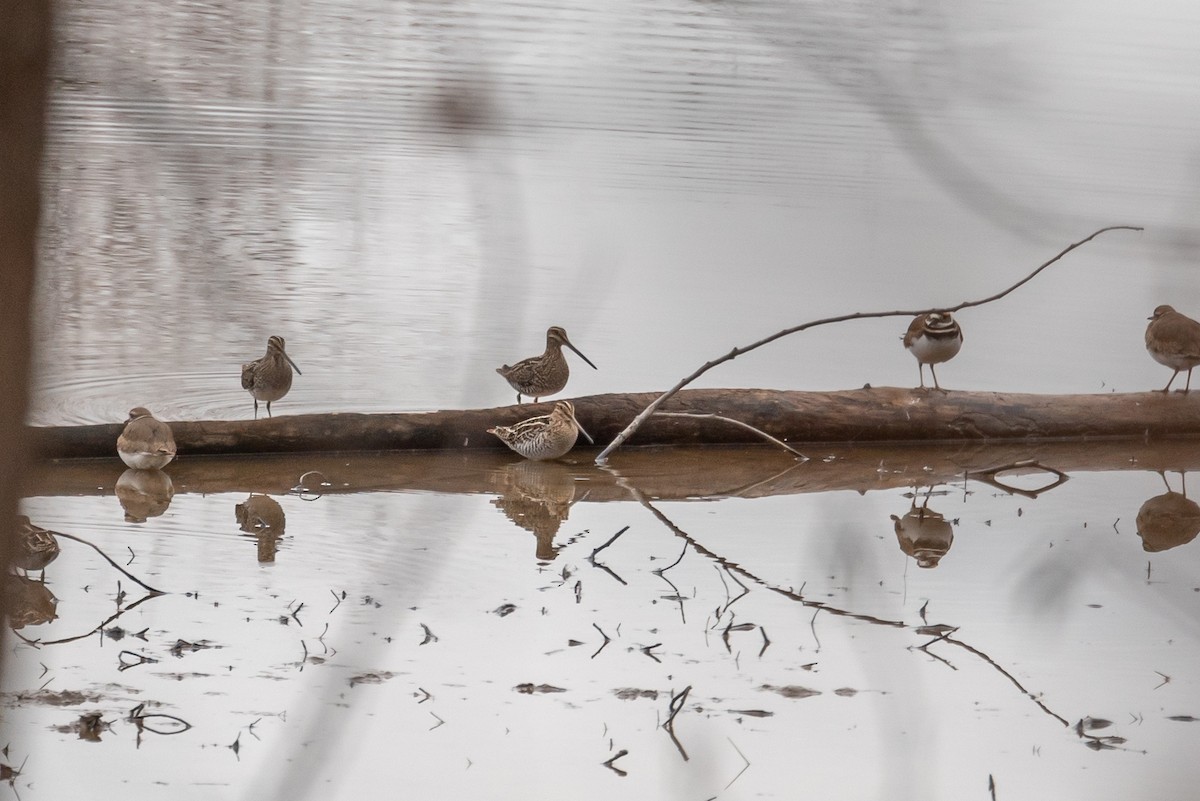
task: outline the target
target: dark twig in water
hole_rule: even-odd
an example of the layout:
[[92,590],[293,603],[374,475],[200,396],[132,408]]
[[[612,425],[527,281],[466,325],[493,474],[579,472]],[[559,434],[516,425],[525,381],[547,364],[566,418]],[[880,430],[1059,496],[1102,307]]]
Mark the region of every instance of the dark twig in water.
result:
[[604,639],[604,641],[600,647],[590,656],[593,660],[607,645],[612,640],[597,624],[593,623],[593,627],[601,634]]
[[689,547],[689,544],[685,542],[684,546],[678,558],[671,564],[666,567],[654,570],[653,572],[660,576],[666,571],[671,569],[680,564]]
[[595,459],[596,463],[603,463],[611,453],[627,440],[660,406],[686,386],[714,367],[786,336],[819,326],[854,320],[893,317],[899,316],[910,317],[937,312],[956,312],[962,309],[984,305],[1003,298],[1032,279],[1045,269],[1072,251],[1105,232],[1115,230],[1143,231],[1143,227],[1118,225],[1099,229],[1087,237],[1068,246],[1023,279],[1002,292],[979,300],[965,301],[953,306],[910,310],[898,310],[882,312],[861,312],[820,319],[784,329],[744,347],[736,347],[724,356],[706,363],[660,396],[635,417]]
[[763,644],[758,656],[761,658],[771,643],[764,628],[760,626],[759,628],[763,640]]
[[661,663],[661,660],[652,652],[655,648],[659,647],[663,644],[660,642],[648,646],[640,647],[640,651],[655,661]]
[[597,554],[608,547],[628,530],[629,526],[627,525],[614,534],[610,539],[600,546],[593,550],[588,559],[588,561],[593,563]]
[[744,766],[730,781],[723,789],[727,790],[733,783],[737,781],[744,772],[749,768],[751,764],[750,762],[731,739],[727,737],[727,739],[738,754],[743,760]]
[[660,417],[671,417],[705,419],[713,419],[729,423],[750,431],[793,454],[804,461],[809,461],[809,457],[775,437],[750,424],[725,416],[713,413],[689,413],[656,411],[655,414]]
[[612,770],[620,776],[624,777],[628,775],[627,772],[617,767],[613,764],[616,760],[628,754],[629,753],[627,749],[622,749],[613,756],[601,764]]
[[439,639],[430,629],[426,624],[422,623],[420,625],[424,632],[425,636],[420,645],[425,645],[432,642],[437,643]]
[[[119,672],[146,663],[156,663],[160,660],[145,655],[136,653],[128,650],[122,650],[118,655],[118,660],[119,664],[118,669]],[[133,661],[127,661],[125,656],[128,656]]]
[[[970,471],[966,473],[966,478],[980,481],[1010,494],[1031,498],[1036,498],[1042,494],[1063,484],[1069,479],[1068,475],[1055,468],[1040,464],[1037,460],[1020,460],[1006,465],[979,471]],[[1056,476],[1056,480],[1045,486],[1035,490],[1026,490],[1005,483],[996,478],[999,473],[1017,470],[1031,469],[1047,472]]]
[[992,801],[996,801],[997,798],[996,793],[996,784],[993,775],[989,773],[988,782],[988,788],[990,795]]
[[612,570],[602,563],[598,563],[595,558],[598,553],[608,547],[626,531],[630,528],[625,526],[615,534],[606,542],[594,550],[587,558],[588,563],[595,567],[603,570],[623,585],[627,585],[627,582]]
[[335,600],[335,606],[328,611],[331,613],[337,609],[340,604],[345,597],[345,591],[340,596],[335,592],[331,588],[330,592],[334,596]]
[[[136,725],[139,732],[144,730],[161,735],[172,735],[182,733],[193,727],[190,723],[183,719],[173,715],[162,713],[142,714],[146,704],[140,703],[130,711],[128,719]],[[170,730],[155,728],[155,726],[146,724],[147,720],[161,721],[159,720],[174,721],[181,727]]]
[[154,588],[139,579],[127,571],[113,560],[101,549],[93,543],[81,537],[63,532],[55,532],[58,536],[82,543],[94,549],[117,570],[131,580],[148,591],[157,595],[166,594],[165,592]]
[[671,698],[669,704],[669,714],[667,719],[662,725],[679,751],[682,757],[686,761],[690,760],[682,745],[677,738],[674,731],[674,722],[677,715],[683,707],[692,686],[688,685],[685,689]]

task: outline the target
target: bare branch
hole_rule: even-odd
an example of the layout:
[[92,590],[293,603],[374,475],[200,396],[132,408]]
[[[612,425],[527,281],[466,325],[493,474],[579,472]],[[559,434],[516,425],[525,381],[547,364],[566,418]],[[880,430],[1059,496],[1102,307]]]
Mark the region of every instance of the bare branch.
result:
[[706,363],[660,396],[635,417],[595,459],[596,464],[604,463],[610,454],[630,437],[659,407],[683,388],[716,366],[786,336],[819,326],[852,320],[900,316],[913,317],[938,311],[955,312],[965,308],[980,306],[1001,299],[1031,280],[1045,269],[1072,251],[1107,231],[1118,230],[1142,231],[1142,227],[1119,225],[1102,228],[1085,238],[1068,246],[1020,281],[1001,292],[979,300],[965,301],[953,306],[910,310],[897,310],[881,312],[861,312],[820,319],[784,329],[744,347],[736,347],[724,356]]
[[736,419],[713,413],[687,413],[665,412],[657,411],[657,417],[675,417],[705,419],[713,419],[729,423],[750,431],[788,451],[804,461],[809,461],[809,457],[788,445],[784,442],[754,426]]

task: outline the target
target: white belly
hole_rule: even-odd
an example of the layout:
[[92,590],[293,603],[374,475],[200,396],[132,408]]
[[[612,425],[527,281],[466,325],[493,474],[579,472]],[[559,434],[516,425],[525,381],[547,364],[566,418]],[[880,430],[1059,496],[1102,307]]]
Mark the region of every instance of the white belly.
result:
[[954,357],[960,350],[962,343],[961,337],[945,338],[933,338],[923,335],[915,339],[909,349],[921,364],[932,364],[945,362]]
[[169,463],[173,459],[173,454],[166,453],[130,452],[119,451],[119,456],[128,467],[141,470],[151,470],[160,469]]

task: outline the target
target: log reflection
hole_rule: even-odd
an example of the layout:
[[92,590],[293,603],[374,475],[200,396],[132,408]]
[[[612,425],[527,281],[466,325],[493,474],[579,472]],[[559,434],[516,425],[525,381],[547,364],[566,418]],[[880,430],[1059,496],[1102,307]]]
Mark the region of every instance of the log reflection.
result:
[[[1157,443],[1124,440],[1087,443],[1004,443],[992,446],[971,442],[928,446],[833,445],[813,447],[810,461],[799,465],[792,456],[769,446],[750,446],[629,449],[615,454],[610,464],[651,498],[663,500],[765,497],[839,490],[866,492],[962,482],[964,476],[987,476],[1001,468],[1009,475],[1047,471],[1046,464],[1063,474],[1084,471],[1200,470],[1200,451],[1188,440]],[[122,478],[120,495],[152,476],[162,484],[155,507],[152,492],[142,489],[148,513],[161,512],[173,493],[255,493],[282,496],[294,491],[299,476],[322,475],[321,494],[387,491],[493,494],[502,491],[496,480],[513,462],[507,453],[393,452],[389,453],[302,454],[255,457],[182,457],[162,471]],[[113,460],[67,460],[38,464],[27,472],[23,489],[26,496],[112,495]],[[626,501],[629,495],[611,475],[594,467],[587,454],[572,454],[554,465],[578,484],[587,484],[586,497],[576,497],[571,503]]]

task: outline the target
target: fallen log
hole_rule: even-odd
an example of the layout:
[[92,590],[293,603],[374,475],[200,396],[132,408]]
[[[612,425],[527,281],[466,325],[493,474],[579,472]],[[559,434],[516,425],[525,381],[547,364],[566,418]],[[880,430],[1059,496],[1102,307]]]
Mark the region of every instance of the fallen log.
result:
[[[1043,440],[1117,438],[1156,439],[1200,435],[1200,395],[1146,393],[1063,395],[970,392],[868,387],[854,391],[810,392],[751,389],[695,389],[681,391],[661,407],[664,412],[725,416],[749,425],[794,446],[810,443],[930,442],[972,440]],[[194,455],[413,450],[504,450],[505,446],[485,429],[550,412],[553,401],[485,409],[391,414],[328,413],[237,421],[170,421],[180,456]],[[680,445],[741,443],[761,441],[752,431],[711,417],[652,417],[631,440],[632,445]],[[33,452],[45,459],[113,457],[121,423],[72,427],[38,427],[29,429]],[[612,440],[658,393],[592,395],[573,400],[579,420],[600,445]]]

